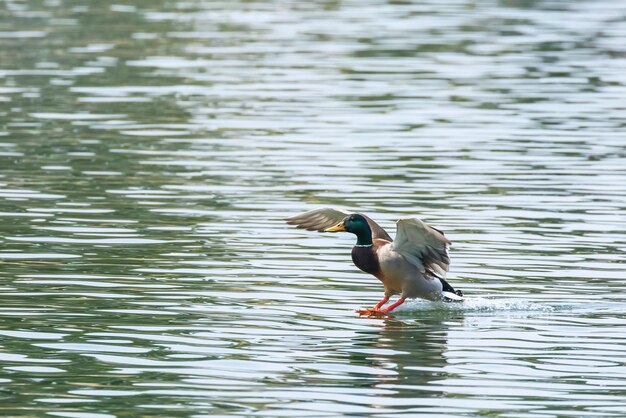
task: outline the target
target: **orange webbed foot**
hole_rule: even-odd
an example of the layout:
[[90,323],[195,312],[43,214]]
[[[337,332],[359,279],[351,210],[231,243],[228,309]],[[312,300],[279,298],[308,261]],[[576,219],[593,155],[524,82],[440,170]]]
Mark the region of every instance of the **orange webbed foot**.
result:
[[383,318],[394,317],[380,310],[373,308],[367,308],[365,309],[357,309],[356,311],[359,315],[360,317],[377,318]]
[[392,304],[385,308],[380,309],[382,305],[387,302],[389,298],[385,297],[384,299],[375,306],[371,308],[367,309],[360,309],[356,311],[361,316],[373,317],[380,318],[389,317],[393,317],[393,315],[387,314],[405,302],[406,298],[402,297],[396,302]]
[[356,312],[361,316],[367,316],[371,315],[375,312],[374,308],[365,308],[363,309],[356,309],[355,312]]

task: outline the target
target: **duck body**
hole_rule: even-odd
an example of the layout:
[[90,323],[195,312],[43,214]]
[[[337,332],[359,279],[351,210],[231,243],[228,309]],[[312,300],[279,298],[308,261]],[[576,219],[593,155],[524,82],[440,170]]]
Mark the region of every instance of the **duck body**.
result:
[[381,271],[384,272],[381,280],[385,288],[385,296],[399,295],[403,298],[418,298],[430,300],[440,300],[444,297],[442,293],[443,289],[441,281],[437,278],[427,273],[417,266],[412,263],[405,262],[402,255],[394,251],[390,243],[380,249],[379,257],[381,261]]
[[[301,228],[323,232],[347,231],[356,235],[357,241],[352,250],[352,260],[357,268],[378,278],[383,284],[386,296],[374,307],[360,312],[369,314],[389,312],[409,298],[420,298],[430,300],[463,301],[462,292],[455,290],[444,280],[449,267],[448,248],[450,243],[441,231],[428,226],[418,219],[403,219],[398,222],[398,233],[394,242],[385,230],[365,215],[327,208],[312,211],[287,219],[288,223],[296,225]],[[380,308],[394,295],[400,295],[399,301],[384,309]]]

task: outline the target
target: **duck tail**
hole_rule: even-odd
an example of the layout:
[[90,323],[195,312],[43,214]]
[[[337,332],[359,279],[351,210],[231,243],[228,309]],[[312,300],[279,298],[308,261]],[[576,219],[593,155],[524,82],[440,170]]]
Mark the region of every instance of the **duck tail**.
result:
[[441,282],[443,287],[442,290],[443,300],[446,302],[459,302],[464,300],[463,293],[461,290],[455,290],[447,281],[442,278],[438,277]]

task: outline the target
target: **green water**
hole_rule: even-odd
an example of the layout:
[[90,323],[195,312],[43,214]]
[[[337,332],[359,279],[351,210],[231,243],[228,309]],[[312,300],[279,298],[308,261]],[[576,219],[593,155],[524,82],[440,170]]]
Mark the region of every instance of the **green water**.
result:
[[[122,3],[70,0],[26,1],[0,3],[0,415],[10,417],[334,417],[467,416],[540,417],[626,415],[626,289],[623,263],[626,244],[626,105],[626,3],[615,1],[380,1],[140,1]],[[321,206],[358,208],[395,233],[394,220],[416,215],[440,229],[453,241],[449,281],[469,297],[462,307],[412,300],[387,320],[358,318],[353,309],[372,305],[383,295],[380,282],[358,271],[349,260],[353,236],[307,232],[288,227],[281,218]]]

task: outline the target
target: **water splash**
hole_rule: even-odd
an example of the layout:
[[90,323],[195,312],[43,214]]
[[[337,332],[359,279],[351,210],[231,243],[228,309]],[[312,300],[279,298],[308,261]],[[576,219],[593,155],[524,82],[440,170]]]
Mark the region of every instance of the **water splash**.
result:
[[534,312],[548,313],[573,307],[573,305],[530,302],[526,300],[513,298],[502,298],[494,299],[477,297],[475,298],[466,298],[463,302],[458,303],[433,302],[422,300],[416,300],[408,302],[395,311],[396,314],[406,314],[417,311],[467,312],[492,313],[521,312],[519,313]]

